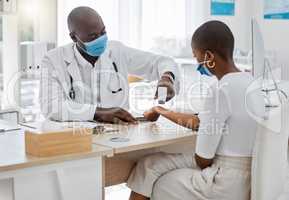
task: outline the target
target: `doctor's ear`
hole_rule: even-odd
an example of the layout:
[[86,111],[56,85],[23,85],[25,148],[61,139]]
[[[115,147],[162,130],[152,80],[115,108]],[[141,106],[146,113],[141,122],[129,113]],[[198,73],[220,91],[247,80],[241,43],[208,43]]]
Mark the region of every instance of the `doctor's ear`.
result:
[[71,32],[70,34],[69,34],[71,38],[73,41],[73,42],[77,42],[77,40],[75,34]]

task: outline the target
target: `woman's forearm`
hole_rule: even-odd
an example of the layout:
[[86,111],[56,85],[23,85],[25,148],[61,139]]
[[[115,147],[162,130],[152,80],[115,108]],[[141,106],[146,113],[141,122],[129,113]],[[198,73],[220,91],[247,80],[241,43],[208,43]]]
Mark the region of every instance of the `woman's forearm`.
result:
[[170,110],[164,109],[166,108],[159,107],[158,109],[157,107],[157,112],[164,117],[170,120],[175,123],[184,127],[189,128],[194,130],[198,129],[199,125],[199,119],[197,115],[183,113],[175,112]]

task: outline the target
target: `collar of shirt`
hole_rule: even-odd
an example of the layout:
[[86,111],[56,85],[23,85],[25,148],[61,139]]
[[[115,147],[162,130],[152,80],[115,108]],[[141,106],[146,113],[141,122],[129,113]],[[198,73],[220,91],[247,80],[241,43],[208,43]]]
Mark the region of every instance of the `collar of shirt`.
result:
[[[77,58],[77,64],[78,62],[80,66],[83,67],[92,67],[90,68],[94,67],[84,58],[83,57],[78,50],[75,44],[73,48],[74,49],[74,53],[76,60]],[[95,64],[95,66],[99,63],[101,58],[99,58]]]

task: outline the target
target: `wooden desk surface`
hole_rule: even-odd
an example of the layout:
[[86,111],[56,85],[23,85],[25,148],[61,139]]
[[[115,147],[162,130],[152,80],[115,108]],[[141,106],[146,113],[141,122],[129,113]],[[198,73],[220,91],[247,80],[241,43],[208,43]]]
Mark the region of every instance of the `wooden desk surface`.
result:
[[[164,118],[160,118],[157,122],[141,122],[140,124],[136,125],[123,126],[117,125],[109,125],[112,127],[120,131],[115,132],[107,133],[100,135],[94,136],[93,142],[96,144],[109,147],[113,149],[115,154],[123,153],[140,150],[163,146],[181,142],[185,142],[189,140],[194,140],[196,136],[194,131],[184,128],[173,123]],[[114,142],[110,139],[116,137],[127,138],[130,140],[125,142]]]
[[[14,170],[48,164],[57,163],[70,160],[81,159],[99,156],[111,156],[115,153],[122,153],[151,148],[164,146],[166,145],[193,140],[195,136],[194,132],[190,130],[174,124],[163,118],[160,118],[160,120],[154,123],[148,122],[141,123],[137,125],[132,125],[128,126],[124,125],[106,125],[120,130],[117,132],[107,133],[103,135],[94,136],[93,147],[93,151],[85,153],[74,154],[52,157],[35,157],[27,155],[26,156],[23,130],[19,131],[6,132],[6,133],[0,135],[0,172]],[[129,138],[129,142],[113,142],[109,140],[114,137],[124,137]]]
[[89,152],[77,154],[66,155],[54,157],[33,157],[25,154],[25,147],[24,136],[23,131],[15,131],[13,132],[8,132],[4,134],[0,134],[0,172],[2,172],[14,170],[31,167],[50,164],[62,162],[72,160],[89,158],[99,156],[112,155],[112,149],[107,147],[97,145],[93,144],[93,151]]

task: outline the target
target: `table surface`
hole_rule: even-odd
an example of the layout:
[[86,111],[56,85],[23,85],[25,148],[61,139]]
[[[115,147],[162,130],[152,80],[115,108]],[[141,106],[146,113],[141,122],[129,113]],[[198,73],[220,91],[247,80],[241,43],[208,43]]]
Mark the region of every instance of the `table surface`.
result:
[[[115,154],[119,153],[123,153],[140,150],[163,146],[187,141],[192,140],[196,137],[196,132],[186,128],[177,125],[162,117],[156,122],[141,122],[137,125],[122,126],[118,125],[109,125],[111,128],[119,131],[99,135],[95,136],[93,140],[94,144],[110,147],[113,149]],[[113,142],[111,139],[116,137],[126,140],[127,139],[128,141]]]
[[19,131],[7,132],[3,134],[0,134],[0,172],[2,172],[32,167],[43,165],[51,164],[80,159],[95,157],[99,156],[112,155],[113,153],[111,148],[93,144],[93,148],[92,151],[83,153],[58,156],[50,157],[35,157],[28,155],[26,155],[25,150],[25,143],[23,130]]
[[[111,156],[115,153],[120,153],[163,146],[180,142],[184,142],[194,138],[196,134],[191,130],[187,129],[174,124],[163,118],[162,118],[157,122],[143,122],[136,125],[104,125],[108,128],[109,127],[115,130],[119,130],[116,132],[112,132],[94,136],[93,141],[93,150],[89,152],[51,157],[35,157],[25,154],[25,147],[24,132],[23,130],[7,132],[0,134],[0,172],[14,170],[31,167],[56,163],[72,160],[82,159],[99,156]],[[129,141],[125,142],[113,142],[109,140],[114,137],[129,138]]]

